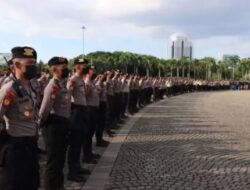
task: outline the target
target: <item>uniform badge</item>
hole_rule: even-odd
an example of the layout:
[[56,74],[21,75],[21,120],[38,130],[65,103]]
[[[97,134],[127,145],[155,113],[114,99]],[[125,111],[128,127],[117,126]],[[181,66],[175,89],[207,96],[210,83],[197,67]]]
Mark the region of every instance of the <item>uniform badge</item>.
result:
[[55,99],[55,94],[52,94],[51,97],[51,99]]
[[53,85],[52,90],[51,99],[55,99],[56,95],[57,91],[58,93],[59,87],[57,85]]
[[4,106],[6,106],[6,107],[10,105],[10,99],[9,98],[5,98],[3,104],[4,102]]
[[27,110],[25,110],[24,113],[25,116],[28,117],[30,116],[30,112]]
[[66,95],[65,98],[67,100],[71,97],[68,95]]
[[3,101],[3,105],[6,107],[10,105],[12,100],[16,97],[15,91],[14,93],[11,89],[10,91],[7,92],[5,97]]
[[65,62],[65,58],[61,57],[59,57],[59,62],[63,62],[61,63]]
[[33,54],[34,50],[32,49],[25,48],[24,51],[24,55],[29,56],[33,56]]
[[70,83],[70,90],[74,90],[75,84],[76,86],[76,81],[73,81],[73,79]]
[[24,107],[24,116],[29,117],[30,115],[29,107],[30,106],[26,105]]
[[53,85],[52,90],[53,93],[56,93],[59,89],[60,88],[56,85]]

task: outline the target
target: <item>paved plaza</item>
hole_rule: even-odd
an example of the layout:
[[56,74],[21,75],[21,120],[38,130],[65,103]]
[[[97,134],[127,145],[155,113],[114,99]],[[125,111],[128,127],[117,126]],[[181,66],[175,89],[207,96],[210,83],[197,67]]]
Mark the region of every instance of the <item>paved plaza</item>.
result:
[[180,190],[227,189],[238,190],[250,188],[250,91],[226,91],[224,92],[201,92],[172,97],[149,106],[130,118],[110,145],[106,150],[97,150],[104,155],[96,167],[92,166],[93,171],[86,184],[72,184],[67,182],[67,190],[79,189],[94,190],[126,190],[146,189],[155,190],[159,189],[168,190],[173,189]]
[[200,93],[188,94],[171,98],[156,105],[152,105],[148,110],[143,113],[132,129],[120,150],[109,179],[105,186],[105,190],[118,189],[185,189],[209,189],[213,190],[218,189],[250,189],[250,104],[249,102],[250,92],[234,92],[222,92]]

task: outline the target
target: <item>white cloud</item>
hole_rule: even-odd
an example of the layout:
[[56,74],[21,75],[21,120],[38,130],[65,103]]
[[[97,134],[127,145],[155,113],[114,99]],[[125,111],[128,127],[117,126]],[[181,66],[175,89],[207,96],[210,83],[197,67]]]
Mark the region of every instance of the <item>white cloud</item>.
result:
[[198,57],[211,56],[215,56],[219,54],[219,53],[228,54],[236,54],[242,57],[250,57],[249,48],[250,50],[250,41],[247,41],[243,38],[239,36],[216,36],[211,38],[201,39],[195,40],[194,43],[196,56],[198,52]]
[[140,40],[146,40],[158,42],[168,40],[171,34],[177,32],[186,33],[194,39],[195,52],[200,52],[201,55],[208,53],[220,51],[231,52],[242,52],[243,55],[249,55],[248,51],[250,46],[247,40],[250,35],[249,30],[250,25],[248,21],[250,14],[248,10],[250,3],[245,0],[212,0],[208,1],[202,0],[59,0],[36,0],[30,1],[8,0],[0,0],[0,31],[9,31],[25,38],[23,42],[34,37],[63,39],[82,39],[82,32],[81,28],[83,25],[87,27],[86,34],[88,41],[95,41],[100,43],[109,44],[110,41],[120,41],[120,43],[129,43],[129,41],[123,42],[119,39],[127,39],[132,38],[140,43]]
[[163,0],[125,0],[121,1],[117,0],[97,0],[96,7],[97,14],[101,14],[102,16],[113,17],[118,17],[130,15],[132,14],[145,12],[152,11],[160,9],[162,1]]

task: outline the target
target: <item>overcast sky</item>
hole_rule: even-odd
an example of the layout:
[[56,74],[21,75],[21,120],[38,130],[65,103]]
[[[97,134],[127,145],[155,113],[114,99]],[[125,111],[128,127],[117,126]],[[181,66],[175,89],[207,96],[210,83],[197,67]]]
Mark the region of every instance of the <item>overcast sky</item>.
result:
[[218,57],[219,52],[230,54],[237,54],[243,57],[250,57],[250,13],[249,9],[250,5],[250,0],[32,0],[0,0],[0,52],[9,52],[12,47],[17,46],[28,45],[34,47],[38,52],[39,59],[46,61],[53,56],[57,55],[71,58],[82,53],[82,26],[86,27],[85,37],[86,39],[85,47],[87,53],[99,50],[104,51],[130,51],[138,53],[156,55],[154,56],[165,58],[169,55],[169,47],[170,36],[175,33],[187,34],[192,39],[194,46],[194,56],[198,58],[208,56]]

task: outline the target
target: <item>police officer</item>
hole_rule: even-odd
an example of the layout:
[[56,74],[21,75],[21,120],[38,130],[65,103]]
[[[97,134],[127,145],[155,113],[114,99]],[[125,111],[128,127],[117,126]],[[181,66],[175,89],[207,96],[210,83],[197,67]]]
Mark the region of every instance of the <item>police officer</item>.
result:
[[68,179],[74,181],[79,182],[84,181],[82,174],[90,174],[90,171],[81,167],[80,161],[81,149],[83,145],[83,139],[86,140],[86,136],[88,128],[88,114],[86,98],[85,84],[82,78],[85,69],[84,66],[85,63],[83,59],[76,59],[74,62],[74,68],[75,72],[69,80],[67,84],[67,88],[70,92],[72,105],[71,111],[70,128],[70,144],[68,154],[68,162],[69,170]]
[[106,76],[104,73],[103,75],[99,75],[97,79],[95,84],[98,89],[98,90],[100,93],[100,101],[98,113],[98,120],[96,132],[96,146],[99,147],[107,147],[109,144],[109,142],[104,140],[103,137],[103,132],[105,127],[106,121],[106,117],[107,99],[107,89],[106,80]]
[[53,78],[49,82],[47,86],[44,91],[44,96],[39,113],[40,121],[39,123],[42,127],[45,122],[44,131],[45,141],[47,149],[47,156],[45,176],[45,190],[58,190],[63,189],[64,179],[63,170],[65,161],[65,157],[68,141],[69,127],[69,123],[71,104],[70,95],[65,85],[65,80],[68,76],[69,70],[67,67],[68,62],[66,58],[60,57],[52,57],[48,63],[50,67],[53,74]]
[[129,78],[128,74],[126,74],[122,77],[121,81],[122,85],[122,111],[121,115],[122,119],[126,119],[127,117],[126,113],[128,104],[129,97],[129,93],[130,89],[129,88],[129,84],[128,80]]
[[133,75],[131,75],[128,81],[129,86],[130,90],[129,99],[128,106],[128,110],[131,115],[133,115],[135,111],[133,105],[134,105],[135,97],[135,85],[134,80],[135,76]]
[[96,158],[99,158],[99,155],[94,154],[92,151],[92,139],[95,132],[98,124],[97,121],[99,107],[100,101],[99,93],[94,81],[96,77],[97,76],[96,71],[94,66],[89,66],[89,71],[85,78],[86,92],[86,97],[89,115],[89,126],[86,139],[84,146],[84,156],[83,161],[86,163],[96,164],[97,162]]
[[114,97],[113,95],[114,101],[114,124],[118,124],[116,123],[120,122],[120,96],[121,98],[120,93],[120,83],[119,79],[120,75],[120,71],[118,69],[115,73],[114,77],[112,79],[114,91]]
[[34,190],[38,189],[39,183],[39,169],[37,151],[37,143],[36,139],[37,125],[37,110],[35,110],[36,106],[36,97],[30,86],[30,79],[36,76],[37,67],[36,66],[37,53],[32,47],[16,47],[12,49],[13,61],[13,65],[15,72],[11,81],[5,84],[0,91],[0,117],[5,123],[6,129],[3,129],[8,137],[4,145],[2,146],[0,154],[0,190],[12,190],[16,189],[21,190]]
[[114,133],[111,129],[111,128],[114,124],[114,114],[115,116],[114,107],[114,84],[112,80],[114,73],[110,71],[108,71],[106,72],[107,76],[106,82],[107,96],[107,110],[106,129],[105,129],[107,133],[110,137],[113,137]]

